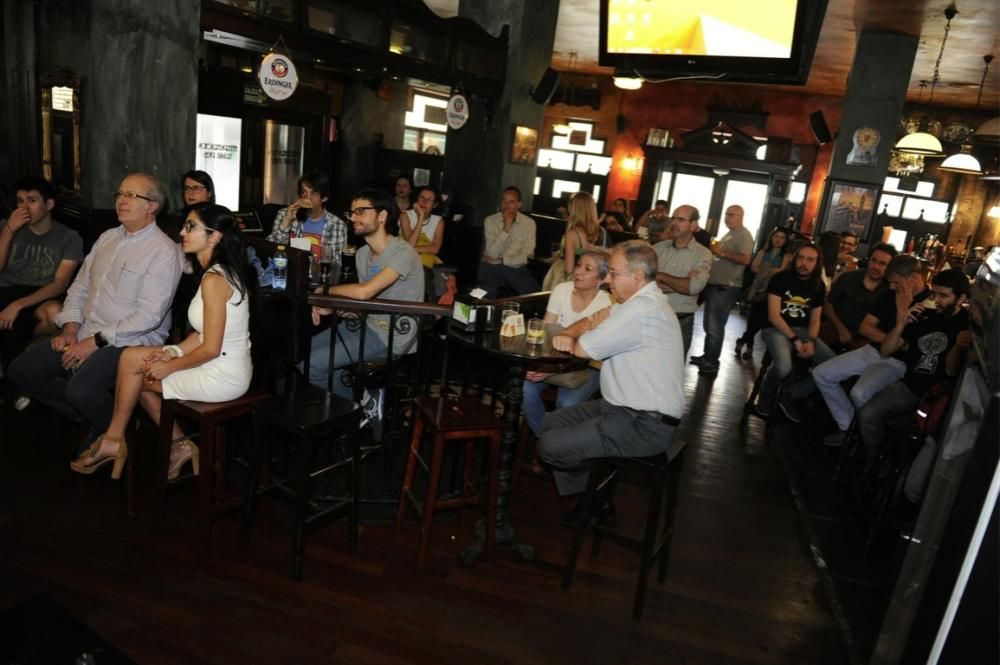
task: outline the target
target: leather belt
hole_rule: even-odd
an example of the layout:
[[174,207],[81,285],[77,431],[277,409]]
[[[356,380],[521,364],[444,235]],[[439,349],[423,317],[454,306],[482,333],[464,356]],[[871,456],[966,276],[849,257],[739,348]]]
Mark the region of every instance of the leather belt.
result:
[[664,424],[675,427],[679,427],[681,420],[678,418],[660,413],[655,411],[628,409],[635,413],[648,416],[653,418]]

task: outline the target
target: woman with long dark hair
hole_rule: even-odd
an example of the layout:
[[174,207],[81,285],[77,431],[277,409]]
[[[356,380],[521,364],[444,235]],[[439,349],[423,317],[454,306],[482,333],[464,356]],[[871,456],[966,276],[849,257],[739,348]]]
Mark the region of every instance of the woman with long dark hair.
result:
[[[108,430],[70,465],[78,473],[88,474],[113,461],[112,478],[119,478],[128,454],[124,436],[137,401],[158,424],[162,399],[183,399],[210,402],[228,401],[242,396],[249,387],[252,371],[249,328],[251,293],[256,284],[256,276],[247,261],[237,221],[227,207],[201,202],[192,207],[181,230],[182,250],[191,257],[200,285],[187,312],[193,331],[181,344],[162,347],[131,347],[123,352],[119,361],[113,414]],[[198,473],[198,449],[175,424],[168,478],[175,479],[188,459],[192,461],[194,473]]]
[[756,276],[746,295],[746,300],[750,305],[746,331],[736,342],[735,355],[740,358],[743,346],[742,358],[747,359],[752,357],[755,335],[767,324],[767,285],[773,275],[787,267],[791,259],[790,245],[787,230],[777,227],[770,235],[766,246],[758,252],[751,264],[750,269]]

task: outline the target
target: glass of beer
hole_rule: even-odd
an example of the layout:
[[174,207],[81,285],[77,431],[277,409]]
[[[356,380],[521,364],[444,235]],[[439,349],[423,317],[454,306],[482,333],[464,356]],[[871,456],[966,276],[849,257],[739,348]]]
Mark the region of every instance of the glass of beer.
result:
[[535,345],[539,345],[544,343],[545,335],[545,325],[543,320],[539,318],[533,318],[527,322],[526,339],[527,343]]

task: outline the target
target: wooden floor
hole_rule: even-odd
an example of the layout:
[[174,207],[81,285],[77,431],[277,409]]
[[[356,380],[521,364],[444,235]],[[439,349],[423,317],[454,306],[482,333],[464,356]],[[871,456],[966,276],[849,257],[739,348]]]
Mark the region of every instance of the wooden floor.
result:
[[[138,663],[380,663],[491,664],[496,663],[817,664],[850,662],[819,571],[814,565],[779,457],[763,439],[763,428],[753,418],[745,435],[737,425],[758,362],[736,361],[731,348],[744,323],[732,317],[720,373],[714,380],[700,380],[694,367],[687,368],[688,407],[679,435],[688,442],[669,577],[663,585],[652,584],[642,622],[630,621],[635,556],[607,543],[596,560],[584,550],[573,587],[565,592],[558,586],[571,532],[557,527],[558,507],[551,479],[524,478],[512,503],[519,539],[537,547],[537,561],[522,562],[504,547],[494,559],[465,569],[457,559],[472,531],[449,519],[436,526],[427,572],[419,579],[412,576],[417,530],[411,525],[397,538],[389,525],[363,525],[360,551],[349,554],[342,524],[328,526],[309,539],[304,583],[290,582],[290,513],[265,501],[248,554],[236,550],[236,518],[217,524],[213,562],[205,571],[196,566],[193,485],[172,493],[166,527],[154,533],[145,504],[135,521],[126,516],[123,487],[104,478],[81,481],[66,468],[74,443],[57,439],[51,417],[34,406],[1,425],[3,461],[0,470],[0,609],[45,593]],[[619,523],[638,525],[639,493],[625,491],[618,501]]]

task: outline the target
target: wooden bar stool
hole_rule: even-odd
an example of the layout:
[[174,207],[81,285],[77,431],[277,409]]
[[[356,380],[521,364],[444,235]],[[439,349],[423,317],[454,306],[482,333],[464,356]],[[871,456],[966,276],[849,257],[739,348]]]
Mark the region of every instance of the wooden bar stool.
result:
[[[358,496],[360,457],[358,442],[361,410],[356,403],[312,386],[304,386],[293,391],[272,397],[256,405],[254,412],[254,445],[251,460],[251,470],[239,540],[240,547],[244,549],[248,546],[255,508],[258,495],[275,490],[293,500],[295,507],[292,541],[293,559],[291,576],[294,581],[301,581],[303,574],[306,533],[320,522],[347,515],[348,519],[348,540],[351,551],[357,548],[359,515]],[[287,480],[270,478],[270,482],[262,486],[260,482],[261,469],[270,461],[268,430],[277,430],[286,435],[285,441],[292,447],[293,477]],[[316,507],[311,500],[312,478],[319,475],[347,469],[348,488],[346,496],[340,497],[329,506]],[[347,456],[319,470],[313,470],[314,453],[319,445],[333,444],[336,434],[346,434]]]
[[[414,400],[414,423],[410,450],[395,525],[397,534],[402,528],[409,504],[421,520],[417,560],[417,573],[422,572],[426,559],[435,511],[440,508],[460,508],[480,504],[473,481],[476,439],[488,438],[490,443],[488,459],[488,489],[485,507],[487,522],[486,542],[488,556],[493,554],[495,546],[496,514],[500,453],[503,424],[496,416],[492,406],[483,405],[477,397],[448,398],[421,396]],[[463,489],[461,497],[438,500],[438,488],[441,474],[444,450],[446,443],[465,439]],[[428,475],[426,497],[422,504],[416,497],[412,490],[417,463]],[[433,450],[429,466],[419,453],[422,434],[426,428],[433,434]]]
[[[671,449],[672,457],[665,453],[643,458],[600,458],[594,460],[587,488],[580,507],[581,515],[589,515],[592,501],[598,489],[612,488],[621,470],[634,470],[648,477],[651,484],[643,539],[639,541],[599,524],[593,524],[594,533],[591,554],[596,557],[604,536],[641,555],[632,616],[633,620],[640,620],[643,610],[650,567],[658,560],[657,582],[661,583],[665,580],[675,519],[680,473],[686,444],[676,439]],[[577,524],[564,572],[562,588],[567,590],[571,584],[580,550],[589,524],[587,519],[580,519]],[[660,534],[659,526],[661,512],[664,516],[664,528]]]
[[242,505],[243,496],[225,498],[226,462],[226,447],[225,426],[235,420],[251,413],[256,404],[270,396],[270,391],[259,387],[252,388],[240,398],[226,402],[212,403],[178,400],[162,400],[154,486],[157,523],[162,523],[165,511],[165,500],[168,483],[167,478],[173,426],[177,417],[197,423],[199,435],[200,471],[198,478],[199,496],[200,561],[204,566],[210,558],[212,525],[217,518],[225,515]]

